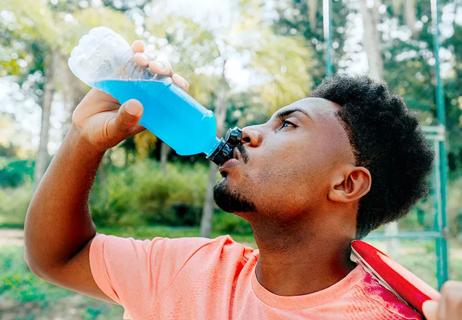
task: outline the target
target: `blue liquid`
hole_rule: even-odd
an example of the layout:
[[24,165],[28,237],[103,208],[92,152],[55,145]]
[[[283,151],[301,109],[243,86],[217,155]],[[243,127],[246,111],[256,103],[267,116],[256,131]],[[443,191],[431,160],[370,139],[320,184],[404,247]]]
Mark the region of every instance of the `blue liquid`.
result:
[[215,150],[219,142],[216,136],[216,121],[213,112],[205,108],[175,85],[164,81],[146,80],[103,80],[92,85],[116,98],[122,104],[132,98],[139,100],[145,108],[139,123],[171,147],[180,155],[190,155],[204,153],[208,156]]

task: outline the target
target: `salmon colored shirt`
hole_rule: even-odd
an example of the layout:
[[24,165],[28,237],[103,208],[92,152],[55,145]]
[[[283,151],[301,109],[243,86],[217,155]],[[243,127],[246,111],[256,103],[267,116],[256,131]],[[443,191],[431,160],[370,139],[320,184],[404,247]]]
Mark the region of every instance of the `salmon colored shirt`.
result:
[[92,274],[99,288],[116,302],[124,307],[124,319],[183,319],[194,320],[211,319],[215,320],[226,319],[250,320],[255,319],[387,319],[422,319],[419,315],[382,286],[359,266],[354,269],[343,279],[326,289],[310,294],[295,296],[281,296],[274,294],[263,287],[256,278],[255,268],[259,255],[259,251],[236,242],[229,236],[221,236],[214,239],[202,238],[185,238],[171,239],[157,237],[151,240],[137,240],[97,234],[92,242],[90,250],[90,262]]

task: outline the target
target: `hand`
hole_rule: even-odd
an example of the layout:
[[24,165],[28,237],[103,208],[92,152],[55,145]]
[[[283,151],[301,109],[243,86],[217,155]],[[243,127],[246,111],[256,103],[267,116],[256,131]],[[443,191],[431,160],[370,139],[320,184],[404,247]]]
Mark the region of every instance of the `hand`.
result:
[[423,305],[423,309],[424,315],[427,320],[462,320],[462,282],[456,281],[447,281],[443,286],[441,292],[441,298],[438,302],[436,301],[426,301]]
[[[127,101],[121,107],[117,100],[109,95],[96,89],[91,89],[78,105],[75,110],[72,117],[72,123],[82,137],[99,151],[104,151],[116,145],[123,140],[131,136],[144,130],[144,128],[138,124],[143,112],[143,107],[140,102],[134,99]],[[137,40],[132,44],[132,48],[135,54],[134,59],[137,64],[143,67],[150,68],[152,73],[171,78],[172,81],[183,90],[187,91],[189,86],[188,82],[181,76],[174,73],[171,65],[167,62],[163,62],[150,60],[144,52],[145,47],[143,41]]]

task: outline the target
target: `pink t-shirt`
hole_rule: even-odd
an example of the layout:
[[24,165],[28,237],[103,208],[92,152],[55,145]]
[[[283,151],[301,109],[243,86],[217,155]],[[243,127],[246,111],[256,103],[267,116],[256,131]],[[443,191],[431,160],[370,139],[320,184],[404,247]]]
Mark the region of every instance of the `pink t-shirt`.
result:
[[229,236],[221,236],[214,239],[202,238],[185,238],[171,239],[157,237],[151,240],[137,240],[97,234],[90,247],[90,263],[93,276],[100,289],[125,309],[124,319],[189,319],[193,320],[212,319],[238,319],[242,320],[259,319],[422,319],[419,315],[382,286],[359,266],[358,266],[339,282],[325,289],[315,293],[297,296],[278,296],[265,289],[258,281],[255,274],[255,268],[259,255],[259,251],[236,242]]

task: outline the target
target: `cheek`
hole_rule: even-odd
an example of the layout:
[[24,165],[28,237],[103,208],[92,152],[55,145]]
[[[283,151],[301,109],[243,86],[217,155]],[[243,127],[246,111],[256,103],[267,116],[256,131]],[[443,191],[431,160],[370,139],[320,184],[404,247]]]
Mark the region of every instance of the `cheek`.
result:
[[258,207],[268,209],[283,214],[295,214],[306,209],[322,196],[322,188],[320,188],[320,177],[309,165],[307,161],[302,164],[294,162],[292,157],[292,161],[281,161],[277,163],[274,161],[266,165],[266,170],[255,170],[249,178],[252,183],[254,191],[252,196]]
[[325,198],[326,191],[328,187],[328,176],[329,166],[326,160],[325,150],[326,146],[311,143],[308,148],[308,143],[301,145],[298,141],[310,141],[306,136],[293,141],[278,143],[273,139],[271,146],[267,145],[249,155],[249,162],[238,175],[234,177],[233,183],[235,188],[252,199],[258,208],[274,209],[289,214],[288,211],[296,212],[306,209]]

